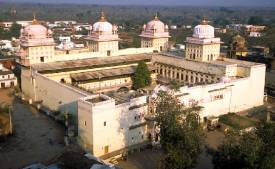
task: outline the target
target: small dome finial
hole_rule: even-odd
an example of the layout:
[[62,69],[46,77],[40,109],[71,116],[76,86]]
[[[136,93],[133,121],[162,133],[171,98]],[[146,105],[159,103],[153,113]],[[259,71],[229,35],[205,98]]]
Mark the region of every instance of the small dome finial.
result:
[[105,22],[106,20],[106,18],[103,10],[101,10],[101,14],[99,22],[100,21],[101,22]]
[[37,24],[38,22],[36,18],[36,14],[37,13],[33,12],[33,17],[32,24]]
[[209,21],[205,18],[207,17],[203,17],[202,21],[201,22],[202,25],[208,25]]
[[155,15],[154,19],[157,20],[159,20],[158,12],[156,12]]

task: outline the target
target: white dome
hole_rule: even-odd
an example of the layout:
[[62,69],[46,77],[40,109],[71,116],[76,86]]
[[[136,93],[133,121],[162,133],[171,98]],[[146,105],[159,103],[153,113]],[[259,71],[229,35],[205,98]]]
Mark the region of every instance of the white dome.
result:
[[214,27],[207,24],[203,24],[199,25],[194,28],[193,37],[198,38],[213,38],[215,37],[214,32]]
[[113,28],[112,24],[106,21],[103,22],[101,21],[97,22],[93,25],[93,31],[98,32],[112,32]]

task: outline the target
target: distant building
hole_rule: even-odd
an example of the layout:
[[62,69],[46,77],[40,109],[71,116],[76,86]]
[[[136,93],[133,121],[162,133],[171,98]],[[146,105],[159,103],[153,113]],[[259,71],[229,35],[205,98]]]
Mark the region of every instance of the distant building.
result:
[[170,28],[172,30],[176,30],[177,29],[177,25],[171,25]]
[[81,31],[83,29],[89,30],[91,25],[89,24],[77,24],[73,26],[76,32],[77,31]]
[[193,27],[190,25],[183,25],[182,28],[185,29],[191,29]]
[[226,29],[237,31],[241,31],[245,25],[243,24],[229,24],[231,25],[226,25]]
[[250,32],[249,35],[249,37],[261,37],[262,35],[262,33],[260,32]]
[[12,71],[9,70],[3,67],[3,66],[0,62],[0,88],[5,88],[12,87],[17,85],[17,80],[15,76]]
[[57,48],[62,49],[68,50],[74,48],[75,44],[71,41],[71,37],[70,36],[66,36],[65,38],[65,36],[61,36],[60,38],[59,36],[59,41],[61,42],[57,47],[56,45]]
[[223,34],[227,33],[227,29],[223,28],[215,28],[215,32],[218,33]]
[[6,49],[13,50],[12,42],[9,40],[0,40],[0,49]]
[[[14,22],[5,22],[0,22],[0,26],[4,28],[5,30],[9,30],[12,25]],[[33,22],[31,21],[17,21],[14,23],[16,23],[22,26],[23,27],[25,27],[31,24]]]
[[244,25],[245,31],[249,33],[252,32],[261,32],[265,30],[266,26],[251,25]]
[[185,50],[185,45],[183,44],[175,44],[175,48],[178,49]]
[[74,25],[78,23],[75,21],[56,21],[53,23],[57,26],[63,26]]

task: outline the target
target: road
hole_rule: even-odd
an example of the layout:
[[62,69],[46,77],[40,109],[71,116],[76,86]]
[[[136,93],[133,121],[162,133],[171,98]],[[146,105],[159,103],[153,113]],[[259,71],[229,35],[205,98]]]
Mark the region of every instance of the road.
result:
[[[13,122],[14,132],[12,136],[7,139],[5,143],[0,143],[0,169],[17,169],[35,162],[40,162],[44,163],[58,155],[63,151],[64,147],[63,140],[64,132],[64,128],[51,119],[45,115],[39,112],[35,109],[31,107],[27,104],[22,103],[16,99],[12,102],[14,112],[13,113]],[[3,97],[0,95],[1,99]]]

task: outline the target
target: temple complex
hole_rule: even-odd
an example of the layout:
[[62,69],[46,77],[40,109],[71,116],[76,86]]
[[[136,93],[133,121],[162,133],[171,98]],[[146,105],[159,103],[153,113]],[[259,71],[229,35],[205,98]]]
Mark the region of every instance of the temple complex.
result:
[[[220,38],[214,36],[214,28],[205,20],[195,27],[192,37],[187,37],[185,53],[178,54],[170,51],[168,26],[163,23],[158,16],[144,26],[141,35],[141,48],[118,49],[119,39],[117,26],[108,22],[106,16],[102,13],[100,19],[90,27],[90,33],[85,39],[88,46],[80,50],[56,50],[51,31],[34,20],[32,25],[26,27],[22,30],[21,37],[20,63],[21,67],[21,85],[24,97],[29,103],[38,105],[40,109],[49,113],[63,114],[68,113],[74,117],[77,138],[80,145],[86,150],[97,156],[105,158],[142,146],[149,142],[158,141],[158,131],[149,119],[154,116],[153,102],[159,90],[169,90],[170,81],[178,81],[181,87],[174,93],[185,106],[199,105],[204,107],[199,115],[201,123],[209,117],[217,116],[231,112],[236,112],[262,105],[264,98],[265,68],[264,64],[255,63],[225,58],[220,57]],[[151,74],[152,82],[151,89],[132,90],[132,78],[140,61],[145,62]]]

